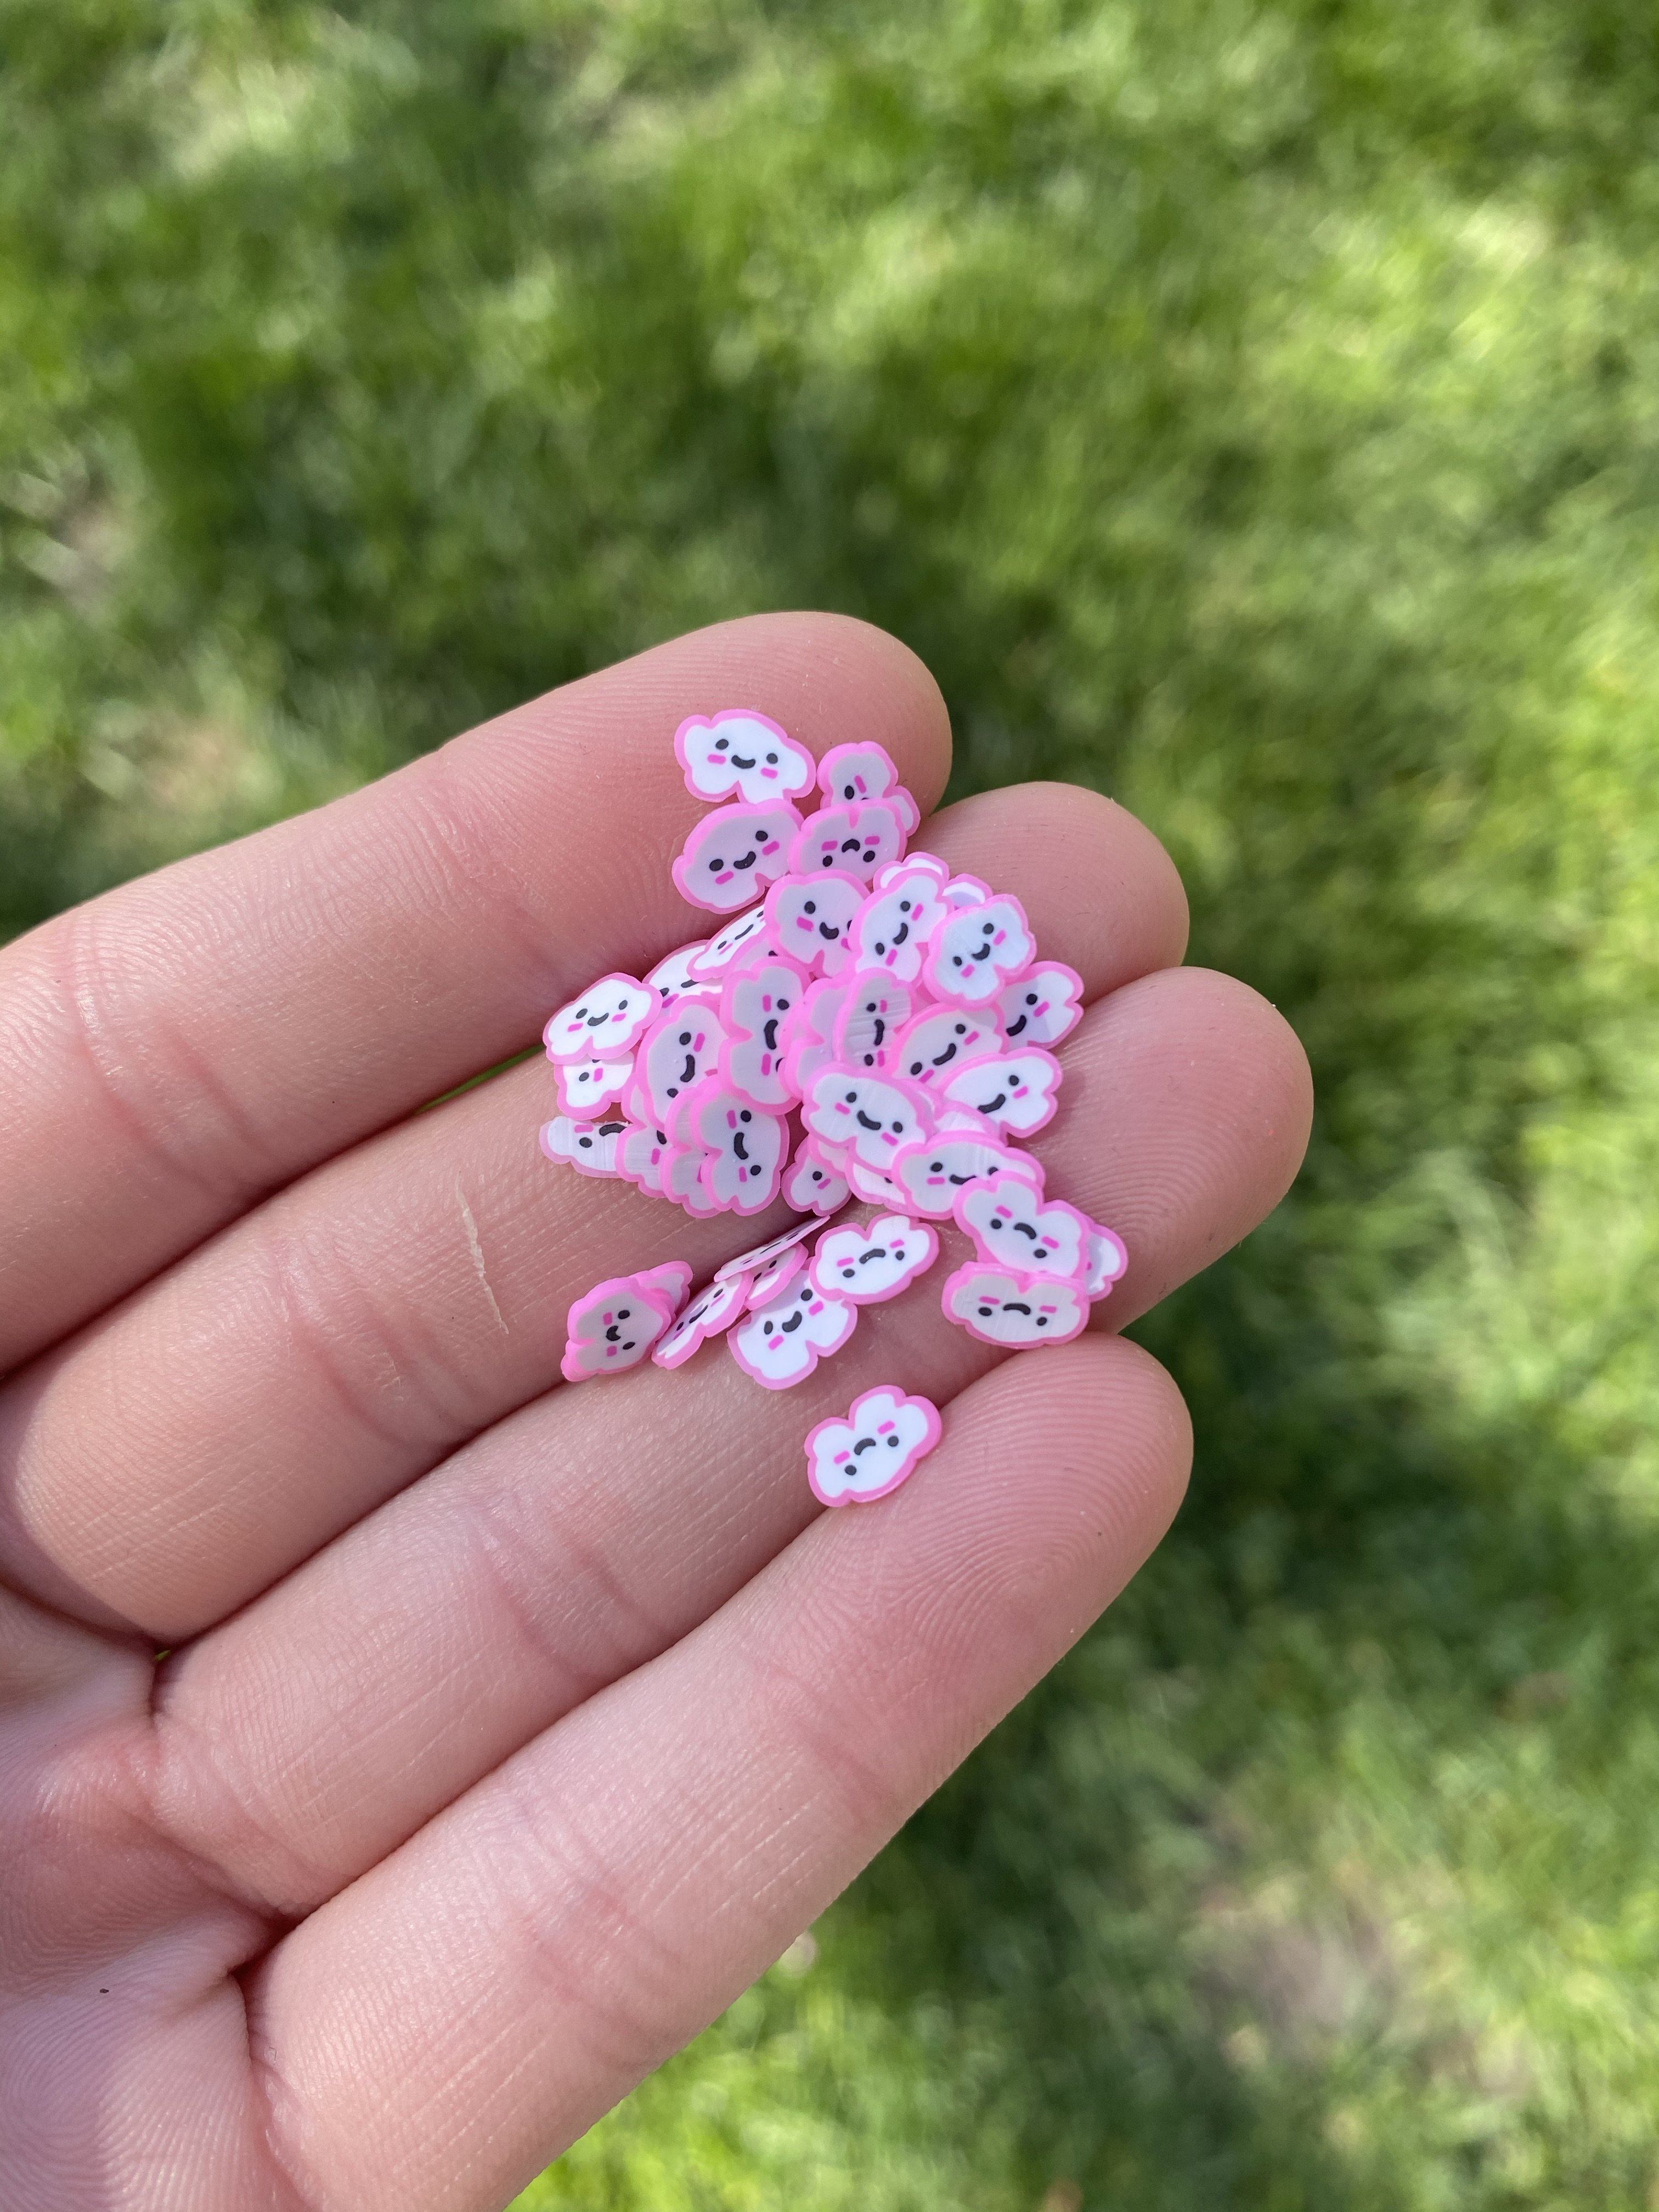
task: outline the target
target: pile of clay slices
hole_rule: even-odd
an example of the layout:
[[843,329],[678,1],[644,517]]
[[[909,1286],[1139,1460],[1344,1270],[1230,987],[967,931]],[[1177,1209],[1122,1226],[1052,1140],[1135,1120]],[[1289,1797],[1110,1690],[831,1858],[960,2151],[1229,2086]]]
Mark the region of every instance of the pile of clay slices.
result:
[[[1046,1200],[1042,1165],[1018,1146],[1053,1118],[1062,1070],[1050,1050],[1081,1018],[1081,981],[1068,966],[1041,960],[1020,902],[907,845],[920,811],[880,745],[842,744],[819,762],[764,714],[734,709],[683,722],[673,742],[690,792],[714,807],[695,827],[671,872],[684,898],[726,920],[713,936],[679,947],[643,978],[610,973],[553,1015],[544,1034],[562,1111],[540,1131],[543,1152],[586,1176],[620,1176],[696,1214],[759,1214],[781,1195],[807,1218],[721,1267],[694,1298],[690,1267],[678,1262],[602,1282],[570,1308],[562,1372],[570,1382],[618,1374],[649,1358],[674,1370],[722,1332],[740,1369],[771,1390],[797,1384],[850,1340],[862,1305],[897,1297],[934,1264],[939,1247],[933,1221],[951,1218],[972,1240],[975,1256],[943,1281],[945,1317],[1001,1349],[1063,1343],[1076,1336],[1127,1263],[1121,1239],[1064,1201]],[[879,1385],[806,1437],[809,1484],[826,1505],[878,1498],[895,1490],[941,1435],[937,1408],[895,1385]],[[824,1228],[809,1257],[805,1240],[857,1198],[882,1210]]]

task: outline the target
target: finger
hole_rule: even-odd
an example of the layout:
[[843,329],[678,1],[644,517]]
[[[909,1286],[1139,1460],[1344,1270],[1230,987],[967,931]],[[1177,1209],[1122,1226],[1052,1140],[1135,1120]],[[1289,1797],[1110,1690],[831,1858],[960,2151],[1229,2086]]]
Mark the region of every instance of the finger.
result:
[[[98,1619],[137,1620],[170,1644],[229,1611],[477,1430],[557,1381],[564,1312],[595,1280],[678,1257],[703,1272],[769,1232],[770,1220],[692,1222],[622,1182],[598,1182],[549,1167],[533,1138],[550,1107],[549,1072],[529,1065],[327,1165],[231,1229],[38,1364],[0,1399],[0,1450],[11,1440],[13,1474],[0,1502],[0,1558],[11,1577],[58,1604]],[[1024,895],[1044,947],[1076,965],[1091,992],[1109,988],[1182,949],[1187,913],[1175,871],[1152,834],[1110,802],[1075,788],[1044,784],[969,800],[927,825],[946,859]]]
[[[942,1317],[938,1285],[954,1258],[947,1253],[911,1297],[866,1310],[848,1347],[795,1389],[762,1392],[716,1347],[672,1376],[648,1368],[601,1388],[568,1389],[523,1409],[299,1570],[253,1607],[168,1663],[158,1696],[157,1808],[168,1832],[240,1889],[290,1916],[307,1911],[374,1862],[538,1729],[692,1630],[798,1534],[817,1510],[802,1477],[801,1440],[809,1427],[878,1382],[896,1381],[942,1405],[1000,1357]],[[1306,1064],[1283,1021],[1246,987],[1198,970],[1149,977],[1097,1005],[1065,1050],[1068,1090],[1087,1089],[1094,1110],[1038,1139],[1049,1187],[1107,1221],[1133,1218],[1131,1275],[1104,1306],[1207,1261],[1272,1208],[1295,1171],[1307,1130]],[[1164,1180],[1145,1175],[1143,1156],[1166,1163]]]
[[817,752],[853,736],[884,743],[926,809],[942,788],[950,757],[947,718],[933,681],[907,648],[872,627],[836,616],[757,617],[693,634],[526,705],[349,798],[125,887],[55,920],[0,955],[0,1150],[8,1163],[9,1219],[0,1246],[0,1372],[53,1340],[304,1169],[532,1042],[549,1011],[589,979],[693,934],[667,869],[701,809],[686,790],[670,741],[684,715],[735,705],[761,706]]
[[1190,1455],[1185,1411],[1167,1375],[1133,1346],[1091,1341],[1012,1361],[951,1407],[939,1451],[884,1508],[826,1515],[696,1633],[538,1740],[279,1946],[251,1990],[251,2031],[276,2084],[273,2123],[296,2172],[328,2179],[319,2199],[390,2211],[416,2194],[435,2212],[494,2207],[739,1992],[838,1892],[985,1732],[1066,1651],[1144,1560],[1176,1509]]

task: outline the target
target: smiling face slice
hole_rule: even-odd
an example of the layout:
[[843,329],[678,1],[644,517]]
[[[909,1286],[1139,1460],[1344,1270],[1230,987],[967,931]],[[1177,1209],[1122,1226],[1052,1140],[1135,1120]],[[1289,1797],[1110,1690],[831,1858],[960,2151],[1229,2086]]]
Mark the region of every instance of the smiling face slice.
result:
[[945,1077],[940,1094],[951,1104],[978,1115],[994,1129],[1026,1136],[1044,1127],[1054,1113],[1061,1073],[1058,1062],[1047,1052],[1035,1047],[1024,1052],[986,1056]]
[[955,910],[933,934],[924,972],[936,996],[956,1003],[983,1006],[998,999],[1008,982],[1028,968],[1036,947],[1019,902],[1003,895]]
[[731,1090],[714,1085],[711,1095],[695,1102],[691,1109],[697,1138],[705,1153],[699,1176],[704,1188],[717,1205],[745,1215],[763,1210],[778,1193],[787,1133],[782,1120],[757,1108]]
[[993,1139],[969,1133],[938,1133],[932,1139],[903,1150],[894,1161],[891,1170],[914,1211],[936,1218],[951,1215],[958,1192],[977,1182],[995,1182],[1005,1176],[1024,1180],[1041,1192],[1042,1174],[1040,1164],[1030,1156],[1003,1146]]
[[756,804],[808,791],[814,782],[815,769],[811,754],[769,718],[750,710],[726,710],[710,718],[693,716],[682,722],[675,734],[674,749],[692,795],[712,802],[735,797]]
[[599,980],[580,996],[560,1008],[548,1021],[543,1036],[547,1055],[557,1063],[588,1060],[617,1060],[626,1056],[659,1007],[654,990],[632,975],[615,972]]
[[966,1063],[1000,1050],[1002,1040],[994,1011],[945,1006],[933,1008],[917,1016],[901,1034],[894,1065],[908,1079],[935,1091]]
[[635,1083],[629,1095],[629,1105],[641,1109],[633,1118],[653,1121],[672,1128],[673,1117],[684,1099],[714,1071],[727,1035],[714,1007],[698,1000],[682,1000],[660,1012],[636,1059]]
[[1006,987],[996,1003],[1008,1043],[1049,1047],[1068,1035],[1081,1018],[1083,986],[1079,975],[1065,963],[1045,963]]
[[850,874],[866,885],[878,868],[899,857],[905,838],[894,809],[884,800],[851,806],[827,808],[808,817],[793,842],[789,864],[791,873],[812,877],[833,871]]
[[715,912],[732,913],[754,902],[757,894],[787,872],[789,847],[799,823],[795,811],[786,800],[763,805],[738,804],[719,808],[695,825],[671,872],[680,894],[691,902]]
[[924,1138],[931,1132],[933,1118],[926,1095],[911,1085],[884,1077],[858,1072],[833,1062],[813,1075],[802,1107],[805,1126],[823,1140],[847,1146],[850,1152],[872,1168],[887,1169],[902,1148]]
[[866,896],[864,886],[854,877],[833,870],[810,880],[791,876],[777,884],[767,896],[767,915],[773,938],[783,953],[823,975],[834,975],[849,958],[848,935]]
[[811,1373],[821,1358],[841,1348],[854,1332],[858,1310],[848,1301],[823,1296],[809,1279],[797,1278],[732,1330],[728,1340],[735,1362],[754,1380],[770,1389],[789,1388]]

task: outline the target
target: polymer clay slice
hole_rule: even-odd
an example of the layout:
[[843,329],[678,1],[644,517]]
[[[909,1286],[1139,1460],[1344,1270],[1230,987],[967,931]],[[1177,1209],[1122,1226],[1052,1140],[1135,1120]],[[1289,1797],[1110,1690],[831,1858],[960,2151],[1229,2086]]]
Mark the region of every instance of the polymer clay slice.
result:
[[621,1140],[629,1125],[623,1117],[609,1118],[595,1123],[579,1123],[562,1115],[544,1124],[539,1133],[540,1148],[547,1158],[570,1165],[580,1173],[597,1178],[619,1176],[618,1152]]
[[953,1273],[944,1284],[941,1304],[945,1316],[982,1341],[1003,1348],[1024,1348],[1068,1341],[1081,1333],[1088,1320],[1089,1304],[1086,1293],[1079,1285],[1046,1279],[993,1267],[977,1260]]
[[1000,1052],[1004,1048],[1000,1024],[995,1008],[929,1005],[919,1011],[902,1033],[890,1064],[898,1073],[931,1091],[937,1091],[968,1062]]
[[1021,1052],[989,1055],[971,1061],[939,1085],[942,1100],[977,1115],[993,1130],[1025,1137],[1045,1127],[1055,1112],[1062,1073],[1058,1062],[1046,1051],[1035,1046]]
[[620,1060],[627,1055],[656,1012],[659,1002],[653,990],[632,975],[614,972],[601,978],[550,1016],[544,1031],[544,1043],[549,1058],[558,1063],[588,1060]]
[[729,921],[695,952],[689,964],[690,977],[696,981],[719,981],[748,951],[757,948],[758,941],[767,939],[769,933],[763,898]]
[[750,905],[757,892],[784,874],[789,866],[789,848],[799,829],[799,816],[787,801],[781,799],[757,805],[738,803],[718,808],[695,824],[671,871],[675,885],[686,901],[717,913],[733,913]]
[[854,968],[883,970],[896,979],[914,983],[921,975],[927,945],[951,913],[941,896],[941,887],[929,872],[921,869],[903,869],[864,902],[854,921],[849,941]]
[[826,806],[850,806],[872,800],[886,800],[892,807],[907,835],[919,826],[920,811],[914,798],[900,781],[898,769],[884,748],[872,741],[860,741],[831,748],[818,763],[817,781]]
[[694,1128],[703,1154],[699,1176],[704,1190],[718,1207],[746,1215],[764,1210],[777,1194],[787,1147],[787,1130],[783,1119],[758,1107],[716,1078],[680,1109],[679,1123]]
[[825,1141],[845,1144],[852,1154],[871,1167],[890,1169],[898,1152],[925,1139],[932,1133],[935,1116],[927,1092],[901,1079],[857,1070],[832,1061],[813,1074],[802,1103],[802,1118],[806,1128]]
[[865,1224],[848,1223],[827,1231],[815,1247],[811,1264],[813,1280],[822,1291],[860,1304],[880,1303],[901,1295],[938,1258],[939,1237],[932,1226],[890,1212]]
[[954,911],[931,938],[922,977],[937,998],[963,1005],[980,1006],[997,1001],[1007,984],[1029,969],[1036,951],[1035,943],[1019,902],[1006,895]]
[[808,1257],[803,1246],[795,1243],[773,1259],[752,1279],[745,1302],[747,1310],[754,1311],[767,1304],[807,1267]]
[[768,955],[746,972],[728,975],[722,992],[721,1018],[728,1036],[719,1063],[724,1081],[754,1103],[774,1111],[786,1110],[796,1098],[785,1071],[788,1018],[802,1003],[808,989],[808,978],[798,965],[777,955]]
[[845,1065],[869,1073],[895,1065],[899,1034],[911,1015],[915,998],[908,985],[879,971],[860,970],[855,965],[833,1029],[834,1058]]
[[1007,985],[995,1001],[1005,1038],[1009,1045],[1052,1046],[1068,1035],[1083,1016],[1083,983],[1077,972],[1064,963],[1046,961],[1035,963],[1026,974]]
[[1034,1188],[1012,1177],[1001,1177],[994,1183],[975,1182],[959,1192],[951,1208],[956,1220],[974,1239],[978,1255],[988,1265],[1002,1267],[1025,1274],[1085,1284],[1090,1271],[1090,1240],[1097,1228],[1080,1211],[1061,1200],[1047,1201]]
[[816,781],[812,755],[772,719],[752,709],[726,709],[711,717],[690,716],[676,731],[672,746],[692,795],[713,803],[734,798],[752,803],[805,793]]
[[632,1078],[633,1061],[630,1054],[616,1061],[592,1060],[565,1060],[556,1063],[556,1091],[561,1110],[574,1120],[598,1120],[608,1103],[623,1093]]
[[789,872],[799,876],[817,876],[830,871],[853,876],[866,887],[877,869],[902,855],[906,837],[896,811],[885,800],[823,809],[805,817],[792,842],[788,863]]
[[708,1338],[721,1333],[740,1317],[746,1303],[750,1279],[740,1274],[728,1279],[712,1281],[690,1301],[653,1347],[651,1355],[653,1363],[665,1369],[677,1369],[689,1360]]
[[754,1277],[781,1254],[798,1246],[816,1232],[821,1224],[815,1218],[799,1222],[764,1243],[726,1261],[715,1270],[714,1280],[723,1280],[739,1276]]
[[1109,1295],[1115,1281],[1126,1272],[1129,1260],[1125,1245],[1114,1231],[1091,1222],[1086,1240],[1087,1267],[1085,1286],[1091,1303]]
[[787,1204],[798,1208],[810,1208],[820,1218],[838,1212],[847,1202],[851,1190],[844,1173],[829,1162],[819,1148],[819,1141],[809,1133],[804,1136],[786,1173],[781,1194]]
[[774,1389],[793,1387],[813,1372],[820,1358],[841,1350],[855,1329],[858,1309],[849,1301],[823,1296],[808,1274],[786,1285],[767,1304],[751,1313],[727,1335],[727,1342],[737,1365],[763,1387]]
[[1042,1165],[1033,1157],[969,1130],[937,1130],[930,1139],[902,1149],[894,1160],[891,1171],[913,1212],[937,1218],[951,1214],[958,1192],[976,1182],[995,1182],[1004,1176],[1024,1181],[1041,1193],[1044,1183]]
[[671,1324],[690,1280],[690,1268],[672,1262],[668,1267],[602,1281],[571,1306],[568,1319],[568,1340],[560,1369],[566,1380],[574,1382],[622,1373],[641,1363]]
[[908,1395],[895,1384],[881,1384],[859,1395],[844,1419],[832,1418],[817,1424],[805,1437],[808,1484],[817,1499],[828,1507],[872,1502],[894,1492],[940,1441],[943,1425],[937,1407],[925,1397]]
[[810,878],[791,873],[780,879],[767,894],[766,914],[773,940],[782,951],[819,975],[833,975],[846,965],[850,957],[849,936],[866,896],[865,885],[852,874],[833,870]]

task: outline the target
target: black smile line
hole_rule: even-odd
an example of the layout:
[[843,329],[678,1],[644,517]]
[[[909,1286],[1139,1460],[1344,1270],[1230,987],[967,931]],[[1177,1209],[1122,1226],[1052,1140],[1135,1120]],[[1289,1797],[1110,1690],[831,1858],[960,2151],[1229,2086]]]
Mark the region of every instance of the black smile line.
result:
[[906,922],[901,924],[893,935],[891,941],[892,947],[896,949],[907,941],[909,933],[909,924]]
[[1004,1311],[1018,1311],[1030,1317],[1033,1309],[1028,1304],[1015,1301],[1005,1303]]
[[766,1052],[772,1053],[776,1050],[776,1034],[779,1018],[772,1017],[765,1021],[763,1030],[763,1048]]
[[786,1334],[792,1333],[803,1325],[805,1316],[802,1312],[797,1311],[783,1321],[780,1325],[781,1333]]
[[818,933],[828,941],[834,942],[839,933],[839,927],[821,922],[817,925]]
[[860,1440],[854,1448],[854,1455],[857,1456],[865,1449],[877,1447],[878,1439],[872,1437],[866,1437]]
[[587,1018],[586,1025],[591,1030],[604,1025],[605,1022],[610,1018],[608,1015],[602,1014],[599,1016]]
[[945,1067],[956,1055],[958,1048],[956,1043],[952,1042],[946,1048],[944,1054],[933,1060],[932,1063],[936,1068]]
[[746,1150],[745,1139],[742,1131],[734,1135],[732,1147],[735,1157],[746,1164],[750,1158]]
[[751,851],[749,854],[732,862],[733,870],[743,871],[756,866],[758,854]]
[[855,1117],[860,1125],[872,1133],[879,1133],[882,1127],[880,1121],[869,1118],[861,1109],[858,1109]]
[[860,1255],[857,1264],[860,1266],[887,1256],[886,1248],[873,1248]]
[[1000,1110],[1006,1103],[1008,1095],[1006,1090],[998,1093],[994,1098],[980,1103],[975,1109],[981,1113],[988,1115]]
[[961,1176],[951,1174],[946,1179],[957,1187],[965,1185],[977,1179],[973,1176]]
[[746,770],[753,768],[756,764],[756,758],[745,759],[734,754],[730,757],[732,764],[741,769]]
[[679,1080],[682,1085],[689,1085],[696,1079],[696,1062],[693,1054],[688,1054],[685,1059],[684,1067]]
[[1008,1028],[1006,1034],[1010,1040],[1020,1035],[1028,1024],[1029,1017],[1022,1014],[1014,1024]]
[[988,945],[978,948],[970,953],[969,957],[977,963],[989,958],[992,948]]
[[605,1332],[605,1337],[607,1341],[614,1343],[619,1340],[620,1335],[620,1328],[614,1325],[608,1328]]
[[1031,1224],[1017,1222],[1011,1224],[1015,1233],[1024,1235],[1035,1243],[1037,1237],[1037,1231]]

